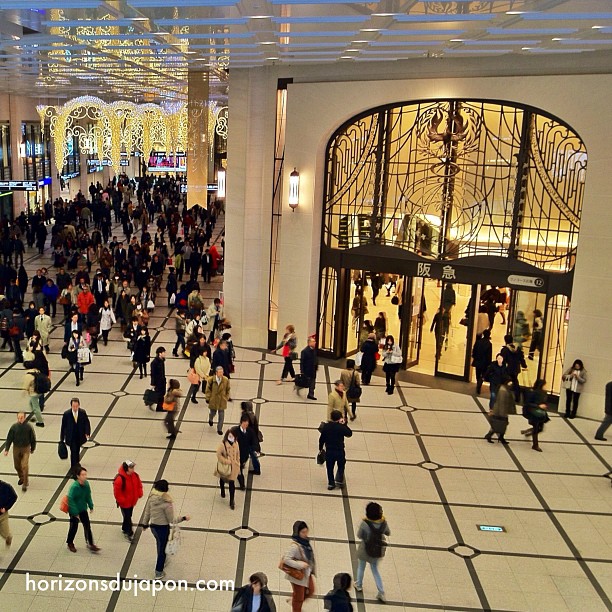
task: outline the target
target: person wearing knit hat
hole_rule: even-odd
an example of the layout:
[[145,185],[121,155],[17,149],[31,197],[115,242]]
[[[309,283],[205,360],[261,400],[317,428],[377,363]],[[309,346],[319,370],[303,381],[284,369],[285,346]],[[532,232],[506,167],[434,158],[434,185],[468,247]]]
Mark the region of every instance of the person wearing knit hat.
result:
[[263,572],[256,572],[250,576],[249,583],[245,585],[237,590],[232,603],[232,612],[276,612],[276,608],[273,597],[267,586],[268,578]]

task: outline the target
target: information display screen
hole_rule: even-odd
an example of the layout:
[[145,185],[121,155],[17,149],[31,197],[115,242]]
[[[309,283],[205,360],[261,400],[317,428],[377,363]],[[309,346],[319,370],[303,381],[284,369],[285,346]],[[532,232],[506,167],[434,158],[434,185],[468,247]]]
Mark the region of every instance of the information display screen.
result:
[[186,158],[185,154],[170,155],[166,155],[165,152],[154,152],[149,158],[147,168],[147,172],[186,172]]

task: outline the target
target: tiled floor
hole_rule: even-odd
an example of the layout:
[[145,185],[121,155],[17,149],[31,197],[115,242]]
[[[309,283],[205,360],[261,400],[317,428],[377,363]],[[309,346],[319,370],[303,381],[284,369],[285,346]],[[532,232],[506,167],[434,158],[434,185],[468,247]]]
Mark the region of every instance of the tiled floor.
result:
[[[254,400],[264,436],[261,477],[249,476],[247,492],[238,492],[235,512],[220,497],[213,473],[218,435],[206,425],[206,404],[183,403],[179,417],[181,433],[175,441],[167,441],[160,416],[142,405],[141,396],[148,383],[134,375],[118,329],[113,330],[109,347],[101,347],[78,390],[59,355],[63,330],[59,325],[51,335],[53,387],[44,412],[46,428],[36,428],[40,445],[31,460],[31,487],[22,495],[9,458],[2,458],[0,477],[15,485],[21,496],[10,515],[14,541],[11,549],[0,548],[0,603],[5,610],[184,610],[229,611],[232,594],[225,592],[198,592],[191,587],[200,579],[232,579],[242,584],[254,570],[267,573],[279,610],[289,610],[285,600],[290,590],[276,566],[297,518],[310,524],[318,565],[319,592],[328,591],[335,572],[356,570],[355,531],[368,500],[381,502],[392,532],[389,550],[381,566],[390,610],[481,610],[594,611],[612,609],[612,491],[610,485],[611,445],[593,442],[594,422],[582,418],[567,422],[554,414],[542,437],[543,454],[533,452],[519,433],[526,423],[519,415],[511,418],[508,447],[484,442],[486,399],[401,382],[393,398],[385,395],[380,377],[365,390],[347,447],[347,488],[328,492],[323,468],[316,465],[317,427],[326,414],[325,398],[339,370],[331,365],[319,369],[316,403],[303,401],[289,384],[275,385],[282,366],[280,357],[239,347],[226,424],[237,424],[241,400]],[[154,541],[151,533],[139,530],[131,546],[121,537],[119,512],[113,500],[111,482],[122,460],[133,459],[148,491],[154,479],[169,479],[178,512],[192,514],[192,520],[184,525],[182,549],[167,568],[168,578],[188,580],[190,591],[157,594],[118,592],[26,592],[26,572],[40,580],[63,577],[153,577]],[[94,433],[81,458],[89,473],[96,509],[92,517],[94,535],[103,552],[95,556],[86,551],[80,532],[75,556],[66,549],[67,520],[57,507],[70,482],[56,452],[61,415],[75,393],[90,416]],[[6,350],[0,353],[0,434],[5,435],[17,412],[28,404],[20,388],[22,371]],[[174,344],[173,322],[161,298],[152,320],[154,346]],[[372,575],[366,572],[364,591],[356,600],[356,611],[376,612],[386,607],[376,602]],[[186,389],[186,360],[168,358],[167,375],[180,378]],[[504,533],[478,532],[477,524],[504,526]],[[32,255],[26,264],[29,272],[49,261]],[[207,301],[219,294],[219,281],[205,288]],[[303,610],[323,610],[323,601],[307,602]],[[144,499],[134,513],[138,518],[144,507]]]

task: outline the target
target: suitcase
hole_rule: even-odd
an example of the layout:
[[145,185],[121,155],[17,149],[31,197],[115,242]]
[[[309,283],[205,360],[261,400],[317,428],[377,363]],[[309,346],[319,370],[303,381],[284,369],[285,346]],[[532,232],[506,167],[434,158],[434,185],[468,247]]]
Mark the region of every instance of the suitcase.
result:
[[296,374],[294,383],[296,387],[301,388],[308,388],[310,385],[310,381],[309,377],[305,376],[306,375],[299,373],[301,374]]
[[145,389],[143,396],[143,401],[147,406],[151,406],[157,404],[159,400],[159,394],[155,391],[151,389]]

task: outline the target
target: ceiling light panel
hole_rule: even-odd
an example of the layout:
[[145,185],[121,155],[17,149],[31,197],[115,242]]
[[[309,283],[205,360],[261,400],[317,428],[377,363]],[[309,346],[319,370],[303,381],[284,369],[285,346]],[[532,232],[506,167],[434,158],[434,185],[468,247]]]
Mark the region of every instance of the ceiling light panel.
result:
[[285,24],[316,23],[358,23],[367,22],[371,16],[363,15],[340,16],[336,15],[331,16],[327,15],[321,15],[319,16],[308,16],[286,17],[272,17],[271,21],[274,23]]

